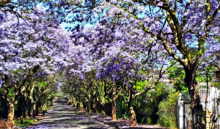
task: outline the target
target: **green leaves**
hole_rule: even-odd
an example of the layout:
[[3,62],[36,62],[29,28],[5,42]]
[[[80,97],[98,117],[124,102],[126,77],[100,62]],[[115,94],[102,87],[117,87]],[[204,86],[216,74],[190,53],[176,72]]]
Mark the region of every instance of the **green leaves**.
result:
[[177,103],[179,96],[179,92],[175,92],[177,93],[170,93],[167,99],[165,99],[161,102],[160,102],[159,106],[159,110],[158,113],[160,117],[159,119],[159,123],[160,125],[172,128],[177,128],[177,115],[178,117],[177,112],[177,105],[178,107]]
[[138,19],[138,16],[135,15],[134,18],[137,19]]
[[144,24],[140,22],[140,23],[137,24],[139,25],[140,27]]
[[14,97],[15,94],[13,93],[12,89],[9,89],[9,92],[8,97],[11,97],[9,98]]
[[176,91],[188,92],[187,86],[186,85],[184,81],[185,75],[185,71],[181,68],[179,68],[180,64],[179,63],[175,65],[168,70],[167,73],[168,74],[170,79],[173,80],[174,88]]
[[144,89],[146,84],[147,86],[147,81],[143,82],[144,81],[137,81],[136,85],[135,85],[137,89],[138,90],[142,90],[140,89],[144,90],[143,87]]
[[26,11],[24,12],[29,14],[31,12],[28,10],[24,10]]
[[144,30],[145,32],[149,32],[149,31],[146,27]]
[[38,85],[43,88],[47,86],[48,85],[50,84],[46,81],[43,82],[39,82]]
[[200,50],[197,52],[198,53],[196,54],[201,56],[203,54],[204,50]]

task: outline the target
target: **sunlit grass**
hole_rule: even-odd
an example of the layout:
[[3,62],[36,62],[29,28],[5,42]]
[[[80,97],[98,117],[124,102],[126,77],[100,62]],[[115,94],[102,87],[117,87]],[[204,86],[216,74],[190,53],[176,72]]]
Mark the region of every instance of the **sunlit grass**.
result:
[[34,121],[34,119],[24,119],[22,124],[20,120],[16,120],[15,123],[16,126],[27,126],[31,125]]
[[49,110],[53,107],[51,106],[46,108],[45,109],[45,110]]

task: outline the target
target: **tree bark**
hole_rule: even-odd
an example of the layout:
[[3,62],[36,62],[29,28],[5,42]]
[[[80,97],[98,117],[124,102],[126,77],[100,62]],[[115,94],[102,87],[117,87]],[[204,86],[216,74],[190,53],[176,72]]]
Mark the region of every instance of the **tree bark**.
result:
[[22,100],[21,104],[23,106],[21,107],[22,113],[22,118],[25,118],[26,116],[25,111],[26,113],[26,106],[25,102],[26,104],[25,100],[25,96],[22,96],[21,100]]
[[36,104],[33,100],[33,106],[32,113],[32,117],[35,117],[36,115]]
[[105,101],[105,97],[103,96],[101,104],[102,105],[101,112],[102,117],[105,117],[106,115],[104,109]]
[[31,106],[30,111],[30,115],[31,113],[34,118],[35,113],[34,112],[35,108],[34,110],[34,105],[33,94],[35,86],[35,82],[34,82],[32,87],[30,91],[29,98]]
[[90,115],[92,112],[91,106],[89,102],[89,106],[88,104],[89,107],[88,112]]
[[112,100],[112,104],[111,102],[112,108],[112,120],[115,121],[117,120],[116,113],[116,104],[115,100]]
[[13,103],[9,103],[8,106],[8,114],[6,126],[9,127],[11,127],[15,125],[13,118],[14,120],[14,104]]
[[133,94],[131,90],[127,91],[129,92],[128,103],[127,104],[128,108],[128,112],[130,112],[130,108],[132,107],[132,102],[133,98],[132,100],[133,95],[132,97]]
[[102,118],[106,116],[104,109],[101,109],[101,116]]
[[128,103],[128,110],[130,114],[131,126],[135,126],[138,125],[136,118],[136,115],[134,110],[132,106],[133,96],[133,94],[131,90],[129,90],[129,96],[128,100],[129,98]]
[[74,106],[76,106],[76,104],[75,97],[73,96],[71,96],[71,101]]
[[67,105],[69,105],[70,102],[68,98],[66,100]]
[[30,118],[28,117],[31,116],[31,100],[28,98],[30,97],[26,98],[26,102],[27,108],[25,113],[26,117],[26,118]]
[[200,103],[199,91],[199,87],[195,78],[196,71],[194,70],[196,69],[192,69],[184,68],[185,70],[186,75],[185,78],[185,83],[186,83],[188,87],[191,100],[191,102],[190,107],[192,111],[192,115],[193,129],[205,129],[205,125],[204,121],[205,117],[205,113],[203,112],[203,108],[201,102]]
[[93,100],[92,105],[93,109],[96,114],[97,112],[97,106],[95,102]]
[[134,110],[132,106],[130,108],[130,114],[131,114],[130,118],[131,122],[131,126],[135,126],[138,125],[136,118],[136,115]]
[[90,114],[90,110],[91,112],[90,108],[90,104],[88,99],[86,97],[85,100],[86,98],[85,103],[85,108],[86,112]]
[[37,101],[35,106],[36,106],[35,116],[37,116],[39,113],[39,105]]
[[117,90],[114,86],[112,90],[112,95],[110,95],[110,98],[112,98],[112,102],[109,98],[110,103],[111,101],[112,109],[112,119],[113,121],[117,120],[116,113],[116,99],[118,98],[120,93],[122,92],[122,88],[118,89]]
[[80,100],[80,110],[83,111],[84,111],[83,106],[83,104]]

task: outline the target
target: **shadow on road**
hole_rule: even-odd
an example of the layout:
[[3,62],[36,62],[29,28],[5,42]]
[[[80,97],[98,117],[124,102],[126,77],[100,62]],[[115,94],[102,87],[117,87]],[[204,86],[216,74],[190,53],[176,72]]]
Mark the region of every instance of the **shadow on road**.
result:
[[67,105],[64,100],[55,99],[53,103],[54,103],[54,105],[51,110],[48,110],[48,114],[47,115],[43,117],[42,121],[39,122],[41,123],[35,123],[26,129],[33,129],[37,128],[46,129],[66,129],[64,128],[73,129],[108,129],[108,127],[102,124],[99,124],[99,123],[84,116],[77,114],[76,111],[74,111],[72,107]]

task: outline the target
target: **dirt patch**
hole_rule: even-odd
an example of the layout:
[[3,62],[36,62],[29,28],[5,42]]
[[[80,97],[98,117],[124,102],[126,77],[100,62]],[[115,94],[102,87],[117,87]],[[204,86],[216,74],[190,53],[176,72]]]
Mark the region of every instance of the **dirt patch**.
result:
[[6,128],[6,119],[0,119],[0,128]]
[[[0,119],[0,129],[6,129],[7,128],[6,123],[7,125],[7,119]],[[9,128],[11,129],[20,129],[16,126],[12,126],[12,127]],[[16,120],[16,119],[15,118],[15,120]]]

